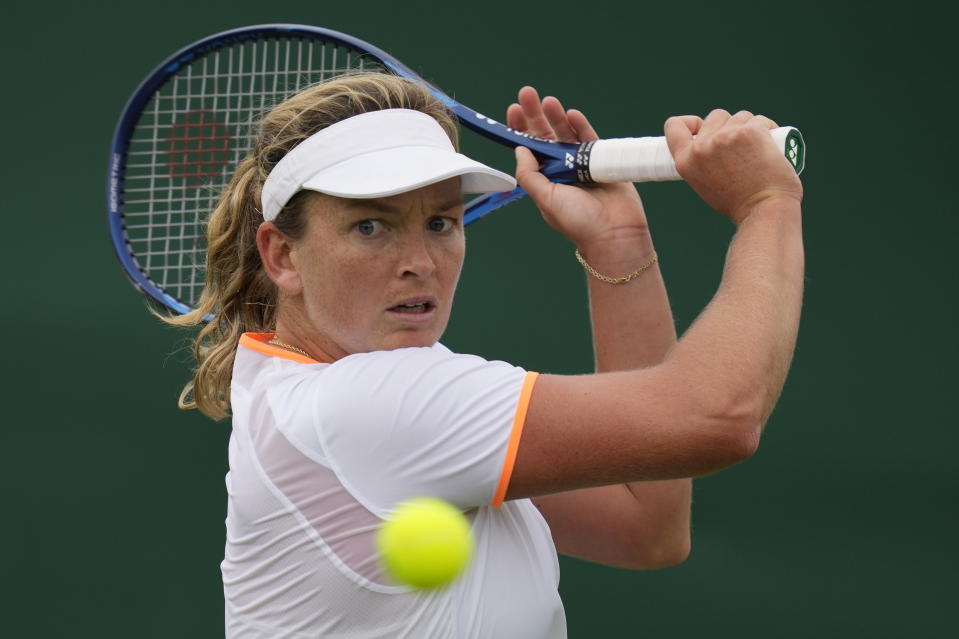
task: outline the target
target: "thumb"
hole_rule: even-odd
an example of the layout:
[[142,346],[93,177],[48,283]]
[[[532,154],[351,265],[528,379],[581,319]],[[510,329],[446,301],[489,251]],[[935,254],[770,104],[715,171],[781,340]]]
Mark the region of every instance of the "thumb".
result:
[[703,120],[696,116],[690,116],[675,116],[670,118],[665,122],[664,131],[667,142],[671,155],[675,158],[686,150],[693,143],[693,138],[699,131],[703,124]]
[[530,196],[538,204],[547,201],[550,196],[553,184],[539,170],[539,165],[533,153],[525,147],[517,146],[515,152],[517,165],[515,177],[518,183]]

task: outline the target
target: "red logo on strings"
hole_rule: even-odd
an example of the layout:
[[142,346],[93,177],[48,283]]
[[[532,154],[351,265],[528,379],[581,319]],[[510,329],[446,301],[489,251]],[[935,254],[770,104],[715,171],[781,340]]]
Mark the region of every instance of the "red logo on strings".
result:
[[222,167],[227,164],[229,157],[230,136],[226,126],[216,119],[214,112],[207,110],[194,110],[183,113],[179,121],[171,126],[171,134],[168,140],[168,165],[170,177],[183,179],[189,186],[200,186],[206,179],[218,177],[222,174]]

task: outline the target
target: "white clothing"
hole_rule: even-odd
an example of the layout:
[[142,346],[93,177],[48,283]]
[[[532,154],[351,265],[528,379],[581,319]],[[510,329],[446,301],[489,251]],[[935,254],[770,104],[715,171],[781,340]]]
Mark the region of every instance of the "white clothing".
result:
[[[272,335],[246,334],[238,347],[232,382],[233,431],[229,447],[227,538],[223,570],[227,639],[280,638],[552,639],[566,637],[565,615],[558,593],[559,563],[547,524],[528,498],[503,503],[535,375],[505,363],[453,353],[441,345],[351,355],[332,364],[318,363],[267,343]],[[462,509],[471,523],[477,546],[470,567],[448,587],[431,591],[416,591],[393,583],[381,572],[373,542],[376,529],[398,502],[417,496],[440,497]]]

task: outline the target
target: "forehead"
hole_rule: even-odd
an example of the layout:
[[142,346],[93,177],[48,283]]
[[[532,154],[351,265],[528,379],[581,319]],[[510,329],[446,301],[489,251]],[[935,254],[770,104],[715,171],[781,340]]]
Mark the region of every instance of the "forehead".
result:
[[313,194],[311,209],[320,209],[345,215],[377,213],[392,214],[414,213],[418,212],[435,213],[455,209],[463,206],[463,198],[458,177],[446,180],[404,193],[378,198],[340,198],[318,193]]

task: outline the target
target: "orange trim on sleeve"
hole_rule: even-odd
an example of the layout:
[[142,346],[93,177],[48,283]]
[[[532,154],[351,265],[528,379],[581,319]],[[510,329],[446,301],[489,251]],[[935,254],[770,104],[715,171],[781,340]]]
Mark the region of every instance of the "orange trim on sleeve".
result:
[[275,333],[254,333],[250,332],[242,335],[239,341],[239,345],[265,355],[270,356],[278,357],[300,363],[318,363],[317,360],[312,359],[291,351],[272,344],[267,343],[274,338]]
[[527,372],[521,390],[514,419],[506,456],[500,479],[491,504],[494,507],[499,508],[504,501],[514,466],[534,384],[539,374],[535,372]]

